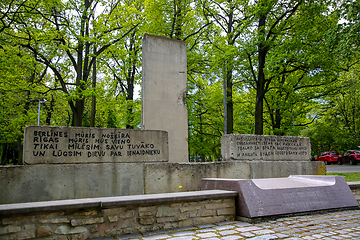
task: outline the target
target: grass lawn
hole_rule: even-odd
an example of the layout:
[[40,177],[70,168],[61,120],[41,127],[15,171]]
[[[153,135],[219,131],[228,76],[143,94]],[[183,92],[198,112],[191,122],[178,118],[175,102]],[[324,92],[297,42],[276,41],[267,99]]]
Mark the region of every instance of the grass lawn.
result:
[[360,181],[360,174],[359,172],[355,172],[353,173],[327,173],[326,175],[344,176],[345,180],[348,181]]

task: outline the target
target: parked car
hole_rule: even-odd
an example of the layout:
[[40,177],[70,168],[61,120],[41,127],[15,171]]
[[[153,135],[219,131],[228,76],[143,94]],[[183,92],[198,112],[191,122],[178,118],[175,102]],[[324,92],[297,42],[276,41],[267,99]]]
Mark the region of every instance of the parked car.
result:
[[323,152],[314,160],[318,161],[322,161],[327,165],[332,164],[330,163],[336,162],[334,163],[338,162],[338,158],[339,154],[337,151],[330,151],[326,152]]
[[350,163],[352,165],[356,165],[360,160],[360,150],[347,150],[343,155],[339,155],[338,161],[337,161],[339,165],[342,165],[344,163]]

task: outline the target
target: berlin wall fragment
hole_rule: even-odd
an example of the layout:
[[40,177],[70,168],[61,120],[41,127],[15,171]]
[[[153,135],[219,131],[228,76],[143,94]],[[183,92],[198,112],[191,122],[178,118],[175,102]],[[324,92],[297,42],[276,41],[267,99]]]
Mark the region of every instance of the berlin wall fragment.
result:
[[145,34],[142,47],[143,51],[142,60],[143,58],[142,73],[142,105],[141,128],[145,130],[164,130],[168,132],[169,136],[169,162],[188,162],[188,133],[187,110],[185,102],[187,87],[187,65],[186,42],[172,39]]
[[288,161],[305,161],[311,159],[311,148],[310,139],[305,137],[280,136],[268,135],[259,135],[237,134],[227,134],[222,136],[221,141],[221,146],[222,156],[224,160],[258,160],[275,161],[279,160]]
[[37,126],[26,126],[24,134],[24,145],[23,158],[25,164],[54,164],[77,163],[104,163],[127,162],[164,162],[168,161],[168,135],[166,131],[122,129],[106,128],[65,127]]

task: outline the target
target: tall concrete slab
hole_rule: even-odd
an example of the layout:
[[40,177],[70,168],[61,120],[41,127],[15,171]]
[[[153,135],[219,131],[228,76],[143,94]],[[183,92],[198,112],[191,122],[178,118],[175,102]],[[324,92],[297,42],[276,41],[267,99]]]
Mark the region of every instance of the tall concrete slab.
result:
[[143,39],[143,43],[142,47],[143,53],[142,57],[143,61],[142,70],[142,111],[141,126],[143,130],[164,130],[168,132],[169,144],[169,162],[188,162],[188,136],[187,109],[185,105],[185,101],[187,85],[187,65],[186,42],[146,34]]

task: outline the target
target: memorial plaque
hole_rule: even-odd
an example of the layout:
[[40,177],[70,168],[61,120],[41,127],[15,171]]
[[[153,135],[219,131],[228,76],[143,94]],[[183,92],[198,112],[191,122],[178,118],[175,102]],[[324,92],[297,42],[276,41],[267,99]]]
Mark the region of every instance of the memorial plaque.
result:
[[237,216],[249,218],[253,218],[305,212],[312,211],[353,207],[359,206],[358,203],[343,176],[324,176],[302,175],[292,175],[287,178],[244,179],[231,179],[209,178],[202,179],[202,190],[227,190],[238,191],[239,196],[236,201]]
[[267,160],[272,161],[277,160],[292,161],[302,161],[311,159],[311,150],[310,139],[305,137],[299,137],[267,135],[231,134],[222,135],[221,142],[221,146],[222,156],[224,160]]
[[163,162],[168,161],[168,135],[166,131],[152,130],[142,130],[103,128],[63,127],[37,126],[26,126],[24,137],[24,153],[23,158],[25,164],[78,163],[99,163],[122,162]]

